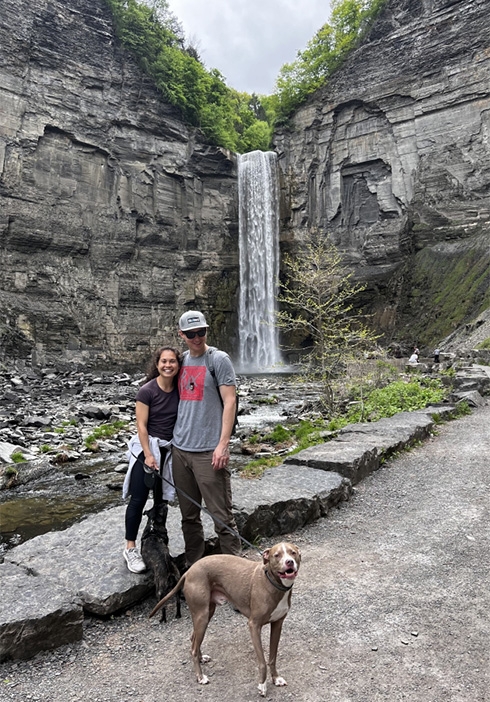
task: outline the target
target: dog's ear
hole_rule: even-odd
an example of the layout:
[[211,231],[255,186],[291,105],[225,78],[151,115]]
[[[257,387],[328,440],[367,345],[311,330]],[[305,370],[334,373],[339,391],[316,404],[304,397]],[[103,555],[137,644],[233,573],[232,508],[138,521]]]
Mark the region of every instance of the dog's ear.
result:
[[265,550],[264,550],[262,554],[263,559],[263,563],[265,564],[269,562],[270,550],[270,548],[269,548]]

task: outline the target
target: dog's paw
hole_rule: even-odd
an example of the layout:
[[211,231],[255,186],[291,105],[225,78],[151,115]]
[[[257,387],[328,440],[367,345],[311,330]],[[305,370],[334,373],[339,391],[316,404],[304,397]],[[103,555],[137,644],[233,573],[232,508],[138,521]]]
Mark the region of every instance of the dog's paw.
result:
[[273,678],[274,685],[279,686],[287,686],[287,683],[284,678],[280,677],[275,677],[277,678]]
[[261,696],[265,697],[267,690],[267,684],[265,681],[264,683],[260,683],[258,686],[258,689]]
[[209,683],[209,680],[207,676],[205,675],[200,675],[202,676],[198,677],[198,683],[204,685]]
[[200,659],[201,663],[207,663],[211,661],[211,657],[208,655],[202,655]]

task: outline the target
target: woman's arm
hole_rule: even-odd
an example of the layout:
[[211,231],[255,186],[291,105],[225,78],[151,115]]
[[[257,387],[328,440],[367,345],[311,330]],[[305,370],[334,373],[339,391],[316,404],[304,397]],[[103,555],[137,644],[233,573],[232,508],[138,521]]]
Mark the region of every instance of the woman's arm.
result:
[[136,421],[138,437],[144,452],[145,462],[146,465],[156,470],[160,469],[157,462],[150,449],[148,430],[147,430],[149,414],[149,406],[139,401],[136,401]]

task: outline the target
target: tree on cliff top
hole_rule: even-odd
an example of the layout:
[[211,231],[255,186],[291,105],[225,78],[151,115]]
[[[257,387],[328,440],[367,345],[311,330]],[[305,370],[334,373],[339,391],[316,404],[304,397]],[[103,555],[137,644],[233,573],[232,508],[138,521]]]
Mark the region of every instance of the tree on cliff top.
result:
[[270,146],[271,128],[264,113],[259,115],[257,111],[257,97],[235,91],[227,86],[223,77],[217,69],[207,70],[201,62],[194,47],[185,45],[185,38],[180,24],[169,8],[167,0],[148,0],[144,3],[136,0],[105,0],[112,11],[116,33],[122,43],[134,56],[140,66],[153,80],[168,102],[180,109],[183,117],[187,122],[201,129],[212,143],[241,153],[257,149],[265,150]]
[[298,52],[296,60],[291,63],[284,64],[280,70],[277,80],[273,98],[276,112],[276,118],[279,122],[283,121],[312,93],[327,82],[328,78],[342,63],[349,52],[359,44],[386,0],[332,0],[332,9],[330,21],[322,26],[308,43],[306,49]]
[[339,251],[328,239],[320,238],[315,231],[301,254],[295,257],[286,254],[283,259],[287,279],[282,283],[279,298],[282,307],[277,316],[278,327],[290,333],[297,332],[300,339],[305,339],[311,344],[301,361],[305,377],[317,381],[322,388],[323,404],[330,411],[334,405],[334,380],[343,374],[348,363],[362,356],[368,349],[373,348],[377,336],[366,326],[366,317],[354,310],[354,299],[365,289],[365,285],[352,282],[352,274],[344,268]]

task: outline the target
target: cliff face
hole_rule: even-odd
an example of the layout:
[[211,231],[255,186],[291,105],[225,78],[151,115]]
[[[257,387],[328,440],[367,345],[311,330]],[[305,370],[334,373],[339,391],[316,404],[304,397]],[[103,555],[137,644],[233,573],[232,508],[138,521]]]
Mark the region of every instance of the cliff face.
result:
[[169,106],[115,40],[110,13],[102,0],[3,0],[0,15],[0,227],[3,263],[0,269],[0,333],[3,353],[36,351],[39,357],[49,351],[92,356],[111,361],[137,361],[173,334],[179,314],[187,307],[198,307],[210,313],[214,341],[231,351],[236,323],[236,292],[238,285],[238,245],[235,160],[231,153],[205,144],[196,132],[182,123],[177,112]]
[[330,233],[345,254],[345,260],[368,285],[365,303],[376,313],[376,322],[388,335],[429,343],[438,342],[455,327],[490,306],[490,14],[487,0],[389,0],[368,37],[332,78],[328,85],[294,115],[290,128],[275,136],[283,181],[282,247],[294,249],[312,229]]

